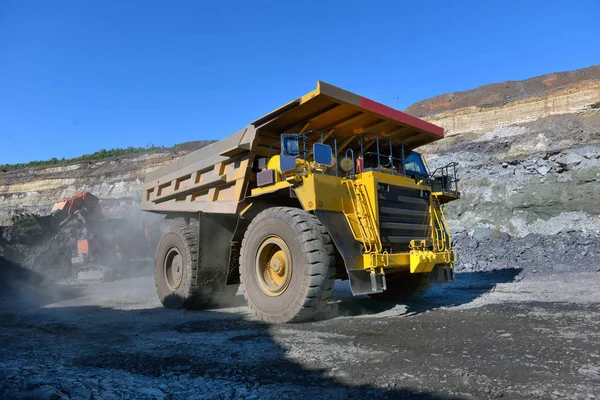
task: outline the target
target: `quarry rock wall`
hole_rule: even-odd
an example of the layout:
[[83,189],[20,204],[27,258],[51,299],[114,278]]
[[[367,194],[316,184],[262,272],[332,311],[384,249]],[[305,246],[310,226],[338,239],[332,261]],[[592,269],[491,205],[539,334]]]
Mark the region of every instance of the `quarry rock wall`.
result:
[[496,107],[485,105],[467,107],[456,110],[439,113],[423,118],[434,124],[444,127],[448,136],[466,133],[484,133],[505,126],[513,126],[535,121],[540,118],[555,115],[573,114],[589,110],[591,106],[596,104],[600,105],[600,81],[594,81],[566,87],[547,95],[515,101],[503,106]]
[[0,173],[0,225],[8,225],[12,214],[22,212],[43,214],[48,213],[56,202],[87,190],[101,199],[103,210],[108,217],[128,217],[141,216],[139,209],[139,202],[141,198],[141,188],[145,173],[189,152],[190,151],[162,151],[157,153],[146,154],[99,161],[89,161],[57,166],[30,168]]
[[[407,111],[445,128],[447,138],[419,149],[427,156],[431,170],[456,160],[459,164],[461,200],[446,205],[446,215],[455,230],[465,230],[471,234],[479,227],[494,229],[519,237],[530,234],[553,235],[565,233],[580,233],[586,235],[600,235],[600,66],[583,70],[537,77],[526,81],[489,85],[471,91],[440,96],[412,105]],[[517,88],[509,92],[503,91],[507,87]]]

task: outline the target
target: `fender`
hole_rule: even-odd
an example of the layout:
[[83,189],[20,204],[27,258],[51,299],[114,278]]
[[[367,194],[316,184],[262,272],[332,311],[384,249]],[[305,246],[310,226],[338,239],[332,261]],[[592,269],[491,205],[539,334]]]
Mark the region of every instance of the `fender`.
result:
[[314,210],[315,214],[321,223],[327,230],[344,261],[346,270],[349,278],[351,290],[354,295],[359,295],[373,293],[372,283],[370,273],[362,268],[362,262],[363,256],[360,243],[355,240],[349,226],[343,213],[334,211]]

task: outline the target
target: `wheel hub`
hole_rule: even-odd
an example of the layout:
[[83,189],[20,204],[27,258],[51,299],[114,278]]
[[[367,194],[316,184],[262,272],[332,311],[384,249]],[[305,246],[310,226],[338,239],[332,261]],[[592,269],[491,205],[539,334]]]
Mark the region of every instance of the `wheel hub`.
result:
[[280,276],[284,276],[285,275],[286,263],[285,256],[281,250],[277,251],[271,258],[271,262],[270,260],[269,266],[273,272]]
[[270,296],[279,296],[286,290],[290,283],[292,272],[291,254],[285,242],[280,238],[276,236],[271,236],[264,239],[257,252],[256,261],[256,275],[259,286],[264,293]]
[[163,264],[163,268],[165,276],[165,280],[170,289],[174,291],[178,289],[181,284],[182,279],[183,275],[183,259],[177,248],[173,247],[167,253]]

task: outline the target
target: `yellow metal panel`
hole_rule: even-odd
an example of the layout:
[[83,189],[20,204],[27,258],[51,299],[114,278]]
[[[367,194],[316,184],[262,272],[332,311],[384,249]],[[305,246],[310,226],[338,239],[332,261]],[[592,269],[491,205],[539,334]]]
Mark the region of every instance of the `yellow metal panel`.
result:
[[315,97],[320,94],[321,90],[320,89],[320,80],[317,84],[317,88],[314,90],[308,93],[300,98],[300,104],[302,104]]
[[391,269],[409,269],[411,273],[427,273],[432,271],[435,265],[440,264],[448,265],[452,267],[453,256],[451,251],[439,252],[412,250],[410,252],[404,253],[389,254],[381,253],[376,255],[368,254],[363,255],[362,261],[364,269],[378,268]]
[[[410,254],[406,253],[390,254],[381,253],[376,255],[368,254],[364,254],[362,259],[363,265],[363,269],[382,268],[392,268],[397,269],[404,268],[408,269],[410,266]],[[385,263],[388,266],[384,267]]]
[[295,188],[295,192],[304,210],[309,211],[315,210],[317,208],[316,201],[316,191],[314,179],[314,175],[312,174],[303,179],[302,185]]
[[347,193],[345,193],[341,178],[324,174],[314,173],[304,178],[302,185],[295,188],[295,192],[299,199],[305,210],[309,211],[317,209],[324,210],[337,211],[342,212],[343,208],[343,202],[348,199]]
[[281,181],[274,184],[265,186],[263,187],[256,188],[251,190],[251,196],[253,197],[268,193],[271,193],[279,190],[282,189],[291,187],[292,185],[290,182],[286,181]]
[[370,171],[359,175],[362,176],[367,176],[371,177],[377,183],[386,183],[395,186],[420,190],[425,190],[430,191],[430,187],[422,185],[417,184],[414,179],[399,175],[393,175],[380,172],[376,171]]
[[430,272],[433,268],[438,262],[438,255],[430,251],[411,250],[410,255],[410,269],[411,273],[419,273]]

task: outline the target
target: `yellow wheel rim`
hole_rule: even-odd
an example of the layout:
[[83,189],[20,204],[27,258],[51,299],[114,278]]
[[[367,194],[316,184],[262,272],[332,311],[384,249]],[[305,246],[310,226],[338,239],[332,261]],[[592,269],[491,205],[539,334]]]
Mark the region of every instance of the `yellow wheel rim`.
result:
[[290,252],[285,242],[280,238],[276,236],[269,236],[262,241],[258,249],[256,259],[256,275],[259,286],[264,293],[270,296],[280,296],[287,288],[291,280],[292,272],[292,262]]

